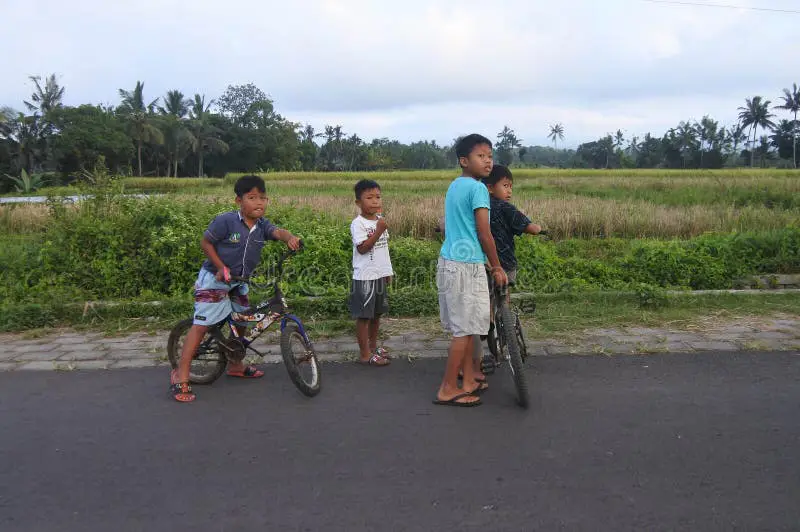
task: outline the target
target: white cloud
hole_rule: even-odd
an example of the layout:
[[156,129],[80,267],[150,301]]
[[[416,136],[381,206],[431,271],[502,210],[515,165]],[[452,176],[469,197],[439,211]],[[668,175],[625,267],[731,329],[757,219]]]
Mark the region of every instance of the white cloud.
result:
[[[401,139],[432,138],[445,142],[468,130],[495,131],[509,123],[525,140],[545,142],[546,123],[563,122],[571,139],[587,139],[619,128],[658,133],[682,120],[708,114],[730,123],[744,98],[758,93],[774,100],[800,70],[800,58],[792,46],[800,16],[749,11],[656,4],[638,0],[484,1],[410,0],[390,3],[365,0],[232,0],[223,4],[209,0],[139,0],[62,2],[54,0],[3,0],[4,41],[14,43],[14,53],[0,56],[4,82],[0,87],[0,103],[19,107],[30,91],[27,75],[58,73],[67,89],[66,103],[118,102],[117,88],[132,88],[137,80],[145,81],[146,96],[151,99],[173,88],[219,96],[227,84],[254,82],[274,98],[279,112],[294,120],[316,124],[337,123],[365,138],[384,136]],[[770,0],[770,7],[792,7],[780,0]]]

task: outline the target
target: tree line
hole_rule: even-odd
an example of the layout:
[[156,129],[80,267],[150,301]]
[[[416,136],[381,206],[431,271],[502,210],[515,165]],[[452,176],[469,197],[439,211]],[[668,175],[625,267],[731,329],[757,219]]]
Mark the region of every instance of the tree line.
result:
[[[367,142],[354,133],[346,133],[341,125],[326,125],[321,132],[311,126],[289,121],[276,112],[274,101],[253,84],[232,85],[214,101],[198,93],[190,97],[178,90],[171,90],[162,96],[150,99],[145,96],[145,83],[139,82],[131,89],[119,89],[119,104],[65,106],[63,100],[65,90],[54,74],[47,77],[31,76],[32,95],[23,102],[24,112],[7,107],[0,108],[0,174],[51,174],[64,182],[102,162],[111,172],[123,175],[180,176],[221,176],[228,172],[284,170],[339,171],[452,168],[456,163],[453,145],[441,146],[434,141],[422,140],[408,144],[382,137]],[[713,168],[742,165],[782,165],[796,167],[798,160],[796,146],[800,93],[796,84],[785,90],[779,106],[759,96],[747,98],[735,126],[725,127],[707,115],[698,122],[683,121],[662,135],[626,138],[622,130],[580,145],[576,150],[558,148],[566,133],[563,124],[549,125],[549,136],[554,146],[525,146],[508,125],[496,135],[496,160],[514,166],[673,168]],[[776,108],[788,112],[791,119],[774,120]]]
[[[739,107],[738,120],[735,125],[724,127],[717,121],[706,115],[699,121],[681,121],[676,127],[670,128],[662,137],[655,137],[648,133],[641,138],[635,136],[627,140],[621,130],[591,142],[581,144],[576,151],[576,157],[589,166],[595,168],[655,168],[721,168],[727,166],[777,166],[796,168],[799,162],[797,150],[797,138],[800,128],[797,115],[800,110],[800,93],[796,84],[790,89],[784,89],[780,104],[770,108],[772,102],[760,96],[746,98],[744,106]],[[776,121],[773,110],[783,110],[793,118]]]

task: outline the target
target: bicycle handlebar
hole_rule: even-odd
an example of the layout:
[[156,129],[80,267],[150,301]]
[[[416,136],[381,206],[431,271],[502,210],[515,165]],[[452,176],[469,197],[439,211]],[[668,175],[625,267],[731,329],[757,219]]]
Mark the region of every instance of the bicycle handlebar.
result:
[[[290,249],[284,252],[278,259],[276,263],[278,277],[280,277],[282,273],[282,269],[284,261],[304,248],[304,241],[300,239],[300,247],[296,250],[292,250]],[[242,276],[235,276],[231,275],[230,277],[231,281],[250,282],[251,276],[246,277]]]

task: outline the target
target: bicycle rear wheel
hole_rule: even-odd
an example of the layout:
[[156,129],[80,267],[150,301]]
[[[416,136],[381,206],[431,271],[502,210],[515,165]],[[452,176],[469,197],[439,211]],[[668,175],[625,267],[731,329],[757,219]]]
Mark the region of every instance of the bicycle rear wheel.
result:
[[[227,363],[227,358],[218,343],[223,336],[219,326],[213,326],[207,331],[199,346],[191,364],[189,380],[193,384],[210,384],[220,377],[225,370]],[[173,369],[177,369],[186,337],[194,321],[190,318],[179,322],[170,333],[167,346],[167,352],[170,363]]]
[[321,374],[319,362],[310,341],[302,334],[298,325],[290,321],[286,325],[281,334],[281,353],[290,378],[300,392],[309,397],[317,395],[321,389]]
[[515,316],[507,304],[503,304],[500,310],[501,324],[500,329],[505,340],[505,349],[507,349],[510,364],[509,364],[517,395],[518,404],[523,408],[527,408],[529,404],[529,395],[527,381],[524,372],[524,368],[516,333],[515,320]]

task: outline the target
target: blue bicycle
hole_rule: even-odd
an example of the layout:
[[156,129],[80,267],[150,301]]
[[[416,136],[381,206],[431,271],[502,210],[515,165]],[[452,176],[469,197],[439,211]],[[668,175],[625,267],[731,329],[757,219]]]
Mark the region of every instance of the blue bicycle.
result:
[[[300,318],[290,313],[286,300],[280,287],[284,261],[297,252],[287,251],[276,261],[274,281],[261,286],[272,285],[272,297],[244,313],[233,312],[223,321],[209,328],[196,353],[191,365],[190,380],[191,384],[211,384],[224,373],[228,361],[237,362],[243,360],[249,351],[263,358],[264,354],[253,347],[252,343],[274,323],[280,323],[281,337],[280,344],[282,357],[291,380],[304,396],[314,397],[321,391],[321,368],[312,343]],[[177,323],[170,333],[167,349],[169,360],[173,368],[177,368],[186,335],[194,322],[190,318]],[[256,274],[246,277],[232,277],[232,280],[246,282],[256,288],[262,284],[254,281],[261,277]]]

